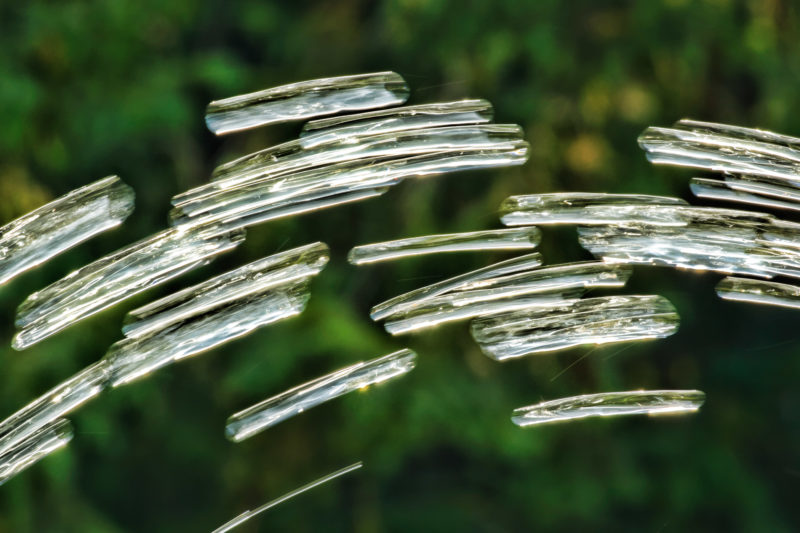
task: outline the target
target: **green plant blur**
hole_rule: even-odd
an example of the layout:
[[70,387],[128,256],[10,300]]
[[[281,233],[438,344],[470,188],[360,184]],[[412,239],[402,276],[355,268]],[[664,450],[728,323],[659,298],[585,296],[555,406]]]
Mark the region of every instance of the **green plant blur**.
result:
[[[663,294],[675,303],[682,317],[680,332],[667,340],[593,350],[588,348],[499,365],[481,354],[462,324],[407,338],[391,338],[367,317],[370,306],[393,295],[506,256],[491,253],[438,256],[371,267],[351,268],[344,259],[352,245],[421,234],[498,227],[497,205],[510,194],[574,190],[670,194],[689,198],[688,171],[650,167],[635,142],[646,125],[667,125],[685,116],[800,134],[800,59],[798,6],[789,0],[503,1],[442,0],[237,2],[232,0],[0,2],[0,222],[4,223],[80,185],[116,172],[137,190],[137,210],[123,227],[97,238],[0,289],[0,418],[5,416],[94,360],[119,338],[123,314],[138,304],[281,249],[321,239],[332,247],[332,263],[314,283],[311,303],[304,315],[100,397],[74,415],[74,442],[0,488],[0,532],[183,532],[211,530],[235,515],[339,467],[363,458],[365,469],[271,511],[240,531],[442,531],[788,531],[800,529],[800,359],[796,312],[719,301],[712,291],[719,276],[638,268],[626,292]],[[209,100],[299,80],[377,70],[396,70],[412,85],[412,103],[482,96],[495,104],[497,121],[522,124],[533,149],[525,167],[407,182],[378,200],[254,228],[242,248],[211,265],[92,318],[20,354],[10,349],[15,307],[31,292],[100,256],[164,227],[171,195],[206,181],[214,165],[297,135],[300,125],[270,127],[218,140],[203,127],[204,106]],[[224,440],[223,429],[228,414],[314,376],[406,345],[420,352],[418,368],[404,379],[330,403],[237,445]],[[708,393],[707,405],[694,417],[592,421],[522,431],[510,423],[510,411],[519,406],[566,395],[633,388],[700,388]],[[587,258],[571,229],[546,231],[542,251],[548,263]]]

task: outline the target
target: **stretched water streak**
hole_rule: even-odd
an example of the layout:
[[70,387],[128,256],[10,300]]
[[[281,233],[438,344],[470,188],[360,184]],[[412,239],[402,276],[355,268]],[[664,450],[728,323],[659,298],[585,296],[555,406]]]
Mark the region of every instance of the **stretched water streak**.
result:
[[404,349],[364,362],[359,362],[291,389],[234,414],[228,419],[226,427],[226,437],[235,442],[240,442],[278,423],[318,405],[348,393],[387,381],[406,374],[415,367],[416,353],[408,349]]
[[501,220],[506,226],[559,224],[635,224],[644,223],[656,225],[683,226],[687,223],[674,207],[689,205],[683,199],[671,197],[631,194],[618,194],[571,192],[510,196],[500,206]]
[[112,345],[106,355],[111,375],[111,385],[115,387],[126,384],[146,376],[158,369],[178,361],[204,352],[247,334],[266,325],[298,315],[304,310],[309,298],[307,280],[301,280],[239,298],[202,314],[195,314],[184,320],[145,336],[124,339]]
[[800,189],[743,179],[738,179],[726,176],[725,181],[705,178],[692,178],[690,186],[694,195],[700,197],[749,204],[764,207],[795,210],[800,210]]
[[221,190],[239,187],[250,182],[270,180],[291,185],[292,181],[281,178],[286,175],[319,167],[360,160],[366,163],[443,152],[517,151],[524,150],[527,155],[527,144],[523,140],[523,131],[519,126],[511,124],[479,124],[431,128],[387,133],[331,142],[308,149],[303,148],[301,140],[296,140],[262,150],[227,163],[215,169],[212,182],[177,195],[171,200],[174,206],[181,207],[217,193]]
[[224,232],[219,226],[187,231],[172,229],[163,231],[85,266],[45,288],[30,295],[18,308],[16,325],[20,328],[11,345],[16,349],[21,350],[81,320],[97,313],[127,298],[197,267],[207,264],[217,255],[233,249],[244,240],[244,232]]
[[333,198],[347,198],[361,195],[366,198],[365,192],[380,190],[397,184],[409,177],[416,178],[464,170],[498,167],[522,164],[527,158],[528,144],[519,140],[512,149],[484,150],[457,150],[384,161],[362,160],[349,161],[282,176],[275,179],[254,180],[230,189],[222,189],[212,194],[189,200],[174,209],[170,215],[173,225],[186,226],[208,225],[220,221],[235,227],[243,227],[258,221],[269,220],[299,205],[311,202],[326,202],[327,206],[337,205],[344,202],[329,200]]
[[15,447],[0,456],[0,486],[6,482],[51,453],[65,446],[71,441],[73,434],[70,422],[65,419],[57,419],[52,423],[41,428]]
[[521,427],[569,421],[593,417],[611,417],[643,414],[652,416],[686,414],[696,412],[705,402],[705,393],[697,390],[636,390],[621,392],[611,392],[576,396],[547,401],[534,405],[517,409],[513,413],[512,422]]
[[532,254],[498,263],[401,295],[374,307],[371,315],[374,320],[388,319],[395,320],[416,317],[412,323],[424,324],[419,317],[448,310],[452,313],[441,318],[459,316],[461,307],[470,306],[471,312],[482,314],[481,305],[494,300],[503,300],[532,295],[557,294],[566,297],[580,294],[583,289],[606,287],[623,287],[631,275],[631,269],[623,265],[609,265],[602,262],[579,262],[538,268],[540,264],[539,256]]
[[432,235],[364,245],[354,247],[348,254],[348,260],[351,264],[359,265],[408,257],[435,253],[472,251],[514,250],[535,248],[540,243],[541,233],[537,228],[526,228],[522,229],[492,230],[460,233]]
[[277,506],[295,497],[330,481],[359,469],[364,465],[361,461],[322,477],[288,493],[253,510],[246,511],[213,531],[212,533],[225,533],[231,530],[257,515],[261,513]]
[[797,139],[759,130],[725,125],[683,120],[676,123],[673,128],[648,127],[639,137],[639,144],[646,151],[648,159],[654,163],[699,168],[712,171],[768,177],[796,183],[800,174],[800,151]]
[[312,148],[318,145],[345,139],[416,129],[469,124],[491,123],[493,116],[493,107],[488,101],[475,99],[441,103],[426,104],[393,108],[351,115],[336,116],[309,122],[304,125],[300,141],[303,148]]
[[117,226],[132,213],[134,206],[134,191],[116,176],[110,176],[73,191],[11,222],[0,228],[0,286],[20,274],[85,241],[97,234]]
[[45,428],[52,427],[55,422],[73,411],[102,392],[106,386],[108,379],[108,368],[105,362],[100,361],[91,365],[49,391],[0,423],[0,459],[26,443],[30,443],[32,438]]
[[141,338],[198,315],[204,314],[240,299],[278,287],[288,285],[307,280],[320,272],[329,261],[329,249],[323,242],[317,242],[269,256],[207,280],[207,281],[162,298],[130,312],[126,318],[123,333],[130,338]]
[[800,309],[800,287],[788,284],[734,277],[726,277],[717,284],[716,291],[719,297],[728,300]]
[[679,324],[679,317],[673,305],[661,296],[647,295],[643,296],[622,296],[600,297],[566,302],[562,305],[543,308],[533,307],[512,312],[478,318],[472,321],[471,332],[473,337],[487,356],[499,361],[503,361],[531,354],[556,351],[588,344],[598,345],[620,342],[646,340],[666,337],[676,332]]
[[373,73],[325,78],[294,83],[211,102],[206,109],[206,124],[213,133],[220,135],[241,131],[269,124],[305,119],[342,112],[385,107],[405,103],[410,93],[407,83],[399,74],[392,72]]

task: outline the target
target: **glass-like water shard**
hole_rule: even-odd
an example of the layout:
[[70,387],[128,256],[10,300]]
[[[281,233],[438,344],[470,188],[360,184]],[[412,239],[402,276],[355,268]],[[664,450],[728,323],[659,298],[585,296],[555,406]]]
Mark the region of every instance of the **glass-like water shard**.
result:
[[506,199],[500,206],[501,219],[504,224],[510,226],[556,224],[629,224],[643,223],[674,226],[686,225],[678,211],[669,207],[689,205],[683,200],[678,198],[647,195],[567,192],[512,196]]
[[106,386],[108,378],[108,371],[105,361],[93,364],[57,386],[15,413],[0,423],[0,458],[10,453],[42,430],[51,426],[59,419],[73,411],[102,392]]
[[718,296],[724,299],[750,303],[761,304],[800,309],[800,287],[788,284],[734,277],[726,277],[717,284],[716,291]]
[[206,109],[206,124],[213,133],[220,135],[241,131],[265,125],[289,121],[300,120],[343,112],[385,107],[404,103],[409,95],[409,89],[405,81],[399,74],[392,72],[373,73],[325,78],[294,83],[211,102]]
[[309,210],[305,206],[313,203],[321,205],[317,209],[366,198],[384,192],[386,188],[397,184],[407,178],[416,178],[457,171],[522,164],[527,158],[527,143],[519,140],[512,149],[484,150],[458,150],[390,160],[359,160],[330,165],[268,179],[250,181],[228,189],[223,189],[185,201],[171,212],[172,224],[187,227],[212,224],[221,221],[236,228]]
[[50,424],[43,427],[32,434],[15,447],[0,455],[0,486],[7,481],[51,453],[67,445],[73,437],[71,425],[67,419],[58,419]]
[[694,390],[636,390],[621,392],[611,392],[576,396],[547,401],[534,405],[517,409],[513,413],[512,422],[520,427],[569,421],[592,417],[610,417],[630,415],[668,415],[695,413],[704,403],[705,395],[702,391]]
[[524,229],[493,230],[459,233],[432,235],[364,245],[354,247],[348,254],[348,260],[351,264],[359,265],[433,253],[471,251],[511,250],[535,248],[540,242],[541,232],[536,228],[522,228]]
[[464,294],[464,298],[443,296],[436,297],[426,301],[424,305],[415,308],[408,312],[388,318],[384,325],[386,331],[393,335],[405,334],[432,328],[443,324],[488,315],[492,315],[524,309],[538,308],[549,309],[562,306],[581,296],[583,290],[577,289],[563,294],[551,294],[531,296],[500,298],[486,300],[470,301],[469,293]]
[[704,178],[692,178],[690,185],[692,192],[699,197],[743,203],[764,207],[795,210],[800,210],[800,190],[768,184],[762,184],[750,181],[729,179],[719,180]]
[[344,115],[312,121],[305,125],[301,134],[301,145],[305,148],[311,148],[323,144],[344,139],[408,130],[468,124],[478,124],[491,122],[493,115],[492,105],[486,100],[463,100],[452,102],[425,104],[412,106],[398,107],[352,115]]
[[[248,155],[220,166],[214,172],[212,182],[175,196],[171,203],[191,215],[200,206],[206,206],[202,201],[226,191],[251,185],[270,186],[270,193],[296,188],[299,177],[290,175],[317,169],[319,173],[334,169],[338,175],[343,171],[352,171],[353,167],[419,156],[439,154],[452,156],[459,155],[471,156],[469,160],[477,160],[477,167],[489,166],[486,160],[495,161],[494,166],[525,163],[528,146],[523,139],[522,129],[516,125],[477,124],[402,131],[331,142],[304,150],[300,140],[292,141]],[[314,178],[315,173],[301,175],[304,179]],[[331,165],[343,165],[343,167],[323,168]]]
[[359,362],[291,389],[234,414],[228,420],[226,427],[226,437],[235,442],[240,442],[274,425],[320,404],[348,393],[387,381],[406,374],[415,367],[416,353],[408,349],[403,349],[384,356],[364,362]]
[[796,139],[764,131],[725,125],[684,120],[675,124],[673,128],[650,127],[639,136],[639,144],[646,151],[648,159],[653,163],[692,167],[721,172],[759,176],[796,182],[800,171],[800,152]]
[[18,308],[16,324],[20,329],[11,345],[16,349],[21,350],[79,321],[149,288],[210,262],[214,256],[233,249],[244,240],[244,232],[230,232],[217,226],[194,230],[168,229],[138,242],[79,269],[47,287],[30,295]]
[[126,338],[112,345],[105,357],[111,373],[111,385],[115,387],[127,384],[148,375],[158,369],[178,361],[204,352],[232,340],[243,336],[263,326],[298,315],[303,311],[309,298],[307,283],[303,281],[237,299],[204,314],[195,315],[146,336]]
[[317,275],[329,261],[329,249],[323,242],[316,242],[272,255],[266,257],[160,299],[132,311],[127,315],[123,331],[126,337],[139,338],[195,316],[207,313],[216,308],[224,306],[234,301],[284,285],[291,285]]
[[263,326],[301,313],[309,298],[307,283],[322,270],[329,260],[328,247],[323,243],[317,242],[272,255],[155,301],[131,312],[123,329],[127,338],[115,343],[106,355],[111,375],[111,384],[117,386],[131,382],[173,362],[195,355],[247,334]]
[[359,469],[364,465],[361,461],[322,477],[288,493],[253,510],[246,511],[213,531],[212,533],[225,533],[231,530],[257,515],[261,513],[277,506],[295,497],[330,481]]
[[393,321],[414,318],[410,323],[425,324],[424,316],[432,313],[443,318],[461,319],[471,312],[473,317],[484,314],[481,307],[484,303],[534,295],[555,294],[562,298],[571,298],[582,293],[584,289],[603,287],[623,287],[631,274],[631,269],[623,265],[611,265],[600,262],[579,262],[538,268],[530,255],[493,265],[401,295],[373,308],[372,319],[377,320],[387,318]]
[[531,354],[561,350],[587,344],[599,345],[618,342],[646,340],[666,337],[678,331],[679,317],[673,305],[661,296],[647,295],[643,296],[621,296],[601,297],[570,301],[560,306],[524,309],[517,311],[478,318],[472,321],[471,331],[473,337],[487,356],[499,361],[503,361]]
[[132,213],[134,206],[134,191],[116,176],[110,176],[73,191],[11,222],[0,228],[0,286],[16,276],[89,239],[99,233],[117,226]]
[[500,262],[423,287],[394,297],[373,307],[371,311],[371,318],[376,321],[411,309],[428,299],[451,291],[478,288],[487,283],[488,280],[504,275],[529,270],[542,264],[542,259],[540,253],[531,253]]

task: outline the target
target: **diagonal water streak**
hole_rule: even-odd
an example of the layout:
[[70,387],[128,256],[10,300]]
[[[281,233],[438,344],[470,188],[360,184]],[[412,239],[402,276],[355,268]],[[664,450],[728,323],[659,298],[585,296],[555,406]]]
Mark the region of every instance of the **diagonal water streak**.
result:
[[348,393],[387,381],[406,374],[415,367],[416,353],[408,349],[404,349],[364,362],[359,362],[291,389],[234,414],[228,420],[226,427],[226,437],[235,442],[240,442],[278,423],[318,405]]
[[180,322],[257,293],[262,293],[270,289],[303,281],[318,274],[329,261],[329,249],[323,242],[317,242],[266,257],[210,279],[204,282],[152,302],[129,313],[122,331],[128,338],[140,338]]
[[364,465],[361,461],[354,464],[331,473],[294,490],[253,510],[246,511],[236,517],[213,531],[212,533],[226,533],[248,520],[261,513],[277,506],[299,495],[342,476],[359,469]]
[[16,325],[20,328],[11,345],[16,349],[21,350],[77,322],[147,289],[207,263],[216,255],[233,249],[244,240],[243,232],[223,232],[218,226],[189,231],[170,228],[87,265],[45,288],[30,295],[18,308]]
[[0,458],[33,437],[37,433],[98,395],[105,389],[108,379],[108,367],[103,361],[92,364],[38,398],[4,420],[0,424]]
[[358,246],[354,247],[348,254],[348,260],[351,264],[359,265],[408,257],[435,253],[470,251],[514,250],[535,248],[539,244],[541,235],[537,228],[523,228],[525,229],[492,230],[458,233],[430,235]]
[[15,447],[0,455],[0,486],[7,481],[51,453],[65,446],[71,441],[73,434],[69,421],[65,419],[58,419],[50,424],[42,427]]
[[0,228],[0,286],[18,275],[87,240],[99,233],[118,226],[132,213],[134,206],[134,191],[116,176],[110,176],[73,191],[11,222]]
[[206,124],[211,131],[218,135],[236,132],[274,123],[306,119],[340,112],[385,107],[404,103],[409,95],[409,88],[401,76],[393,72],[374,73],[316,79],[281,86],[211,102],[206,109]]
[[734,277],[726,277],[717,284],[716,291],[719,297],[728,300],[800,309],[800,287],[788,284]]
[[566,422],[578,419],[593,417],[609,417],[644,414],[653,416],[662,415],[685,414],[695,412],[702,406],[705,400],[705,393],[697,390],[635,390],[637,391],[613,392],[581,395],[543,402],[530,406],[516,409],[513,413],[512,422],[520,427],[560,422]]
[[105,356],[111,373],[110,384],[115,387],[130,383],[174,362],[199,354],[247,334],[263,326],[298,315],[303,311],[309,298],[306,281],[302,281],[241,298],[207,313],[194,316],[143,337],[125,338],[111,346]]

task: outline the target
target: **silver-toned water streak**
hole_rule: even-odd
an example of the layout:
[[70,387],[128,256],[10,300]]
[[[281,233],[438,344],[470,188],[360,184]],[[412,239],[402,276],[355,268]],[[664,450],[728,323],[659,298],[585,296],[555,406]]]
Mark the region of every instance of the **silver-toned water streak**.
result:
[[0,424],[0,457],[4,456],[30,440],[36,434],[98,395],[105,389],[108,379],[108,368],[104,362],[97,362],[84,369],[38,398],[4,420]]
[[330,481],[359,469],[364,465],[360,461],[349,466],[331,473],[294,490],[253,510],[246,511],[236,517],[213,531],[212,533],[225,533],[231,530],[257,515],[261,513],[277,506],[295,497]]
[[[623,287],[632,272],[629,267],[609,265],[601,262],[583,262],[538,268],[532,264],[525,265],[524,261],[512,262],[498,263],[500,269],[485,268],[408,293],[373,309],[373,319],[386,318],[385,329],[393,335],[408,333],[433,327],[449,322],[523,309],[558,307],[581,296],[586,289],[601,287]],[[524,269],[508,268],[524,265]]]
[[64,447],[71,441],[73,434],[70,422],[65,419],[58,419],[48,425],[44,426],[14,447],[0,456],[0,486],[4,483],[53,452]]
[[408,130],[457,125],[489,123],[493,117],[492,105],[486,100],[463,100],[451,102],[426,104],[412,106],[398,107],[352,115],[337,116],[308,122],[301,133],[301,145],[305,148],[311,148],[323,144],[344,139]]
[[416,353],[408,349],[404,349],[364,362],[359,362],[291,389],[234,414],[228,420],[226,427],[226,437],[235,442],[240,442],[278,423],[318,405],[348,393],[387,381],[406,374],[415,367]]
[[370,315],[373,320],[377,321],[412,309],[428,299],[439,295],[458,290],[468,290],[472,288],[480,288],[494,278],[508,274],[525,271],[541,265],[543,259],[539,253],[531,253],[489,265],[485,267],[441,281],[394,297],[373,307]]
[[800,287],[788,284],[734,277],[726,277],[717,284],[716,291],[719,297],[728,300],[800,309]]
[[16,349],[21,350],[81,320],[99,312],[123,300],[188,271],[206,264],[215,256],[233,249],[245,239],[242,232],[228,232],[216,226],[195,230],[168,229],[102,258],[73,272],[47,287],[30,295],[18,308],[16,325],[20,328],[11,345]]
[[231,303],[236,300],[283,285],[290,285],[317,275],[329,261],[329,249],[323,242],[317,242],[272,255],[253,262],[162,298],[130,312],[126,318],[126,323],[123,329],[125,336],[131,338],[140,338],[185,320]]
[[756,182],[748,180],[738,180],[727,176],[725,181],[698,177],[691,179],[690,186],[692,191],[697,197],[744,203],[764,207],[794,210],[800,210],[800,190],[788,187]]
[[501,220],[506,226],[558,224],[628,224],[645,223],[657,225],[680,226],[686,224],[672,207],[689,205],[684,200],[671,197],[631,194],[617,194],[574,192],[512,196],[506,199],[500,206]]
[[342,112],[385,107],[404,103],[409,95],[409,89],[404,79],[393,71],[316,79],[294,83],[211,102],[206,109],[206,124],[211,131],[218,135],[228,134],[269,124],[305,119]]
[[193,356],[245,335],[263,326],[297,315],[303,311],[309,298],[308,281],[322,270],[329,260],[328,247],[323,243],[317,242],[273,255],[220,275],[151,303],[130,313],[129,322],[123,330],[127,337],[111,346],[105,358],[109,363],[112,386],[127,384],[171,363]]
[[513,413],[512,422],[520,427],[563,422],[592,417],[611,417],[633,415],[645,415],[656,416],[686,414],[695,412],[705,403],[705,393],[697,390],[636,390],[630,391],[589,394],[542,402],[538,404],[517,409]]
[[110,176],[73,191],[11,222],[0,228],[0,286],[20,274],[89,239],[95,235],[119,225],[132,213],[134,206],[134,191],[116,176]]
[[568,301],[564,305],[547,308],[533,307],[517,311],[478,318],[472,321],[471,334],[486,355],[496,360],[501,361],[533,354],[566,349],[587,344],[597,345],[620,342],[646,340],[666,337],[676,332],[679,324],[679,317],[673,305],[662,296],[647,295],[643,296],[611,296]]
[[358,246],[354,247],[348,254],[348,260],[351,264],[359,265],[402,258],[412,256],[446,252],[478,251],[533,249],[540,243],[541,233],[537,228],[524,228],[522,229],[490,230],[461,233],[430,235]]
[[220,221],[234,227],[241,227],[276,218],[311,202],[325,203],[325,207],[355,200],[354,195],[361,195],[366,198],[407,178],[417,178],[451,172],[522,164],[527,158],[527,143],[518,140],[511,149],[504,148],[489,150],[457,150],[388,160],[354,160],[272,178],[252,181],[188,200],[173,209],[171,215],[172,224],[184,227],[213,224]]
[[303,281],[241,298],[205,314],[196,315],[146,336],[135,338],[125,338],[111,346],[105,357],[108,362],[111,374],[111,385],[115,387],[127,384],[144,377],[158,369],[178,361],[204,352],[249,333],[263,326],[298,315],[303,311],[309,298],[307,283]]
[[646,151],[648,159],[653,163],[692,167],[713,171],[764,177],[797,183],[800,172],[800,147],[794,138],[763,131],[721,124],[704,123],[688,120],[678,121],[672,128],[650,127],[639,136],[639,144]]
[[220,166],[218,180],[173,197],[174,211],[170,214],[173,225],[205,225],[221,220],[234,221],[311,200],[363,190],[395,185],[403,179],[476,168],[487,168],[522,164],[527,160],[528,146],[518,125],[485,125],[459,126],[400,132],[365,137],[357,142],[339,141],[304,150],[296,140]]

